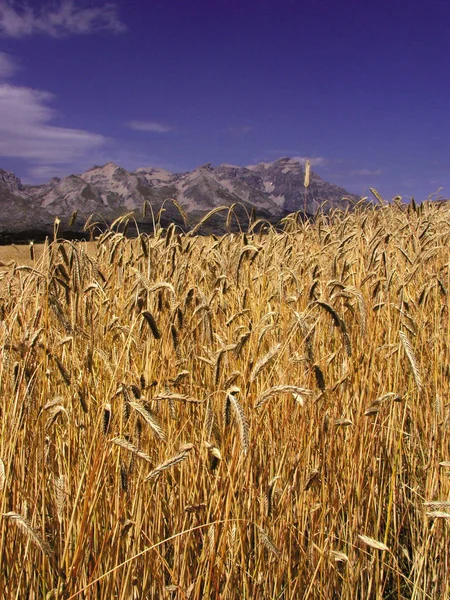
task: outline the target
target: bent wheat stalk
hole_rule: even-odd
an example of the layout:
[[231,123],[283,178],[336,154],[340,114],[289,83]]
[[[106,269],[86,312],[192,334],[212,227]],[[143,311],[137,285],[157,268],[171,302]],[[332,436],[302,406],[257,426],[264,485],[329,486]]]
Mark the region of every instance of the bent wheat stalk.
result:
[[164,471],[186,460],[189,454],[195,446],[192,444],[187,444],[180,448],[179,453],[169,458],[159,465],[148,474],[145,480],[150,480],[158,478]]

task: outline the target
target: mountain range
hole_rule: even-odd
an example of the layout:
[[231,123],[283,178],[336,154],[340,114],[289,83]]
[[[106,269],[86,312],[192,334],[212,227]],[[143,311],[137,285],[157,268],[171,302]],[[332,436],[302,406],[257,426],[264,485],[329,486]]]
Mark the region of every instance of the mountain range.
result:
[[[109,222],[124,214],[133,212],[141,230],[150,229],[152,221],[148,213],[144,219],[142,210],[145,203],[156,214],[164,203],[163,220],[182,223],[181,215],[174,203],[163,201],[173,199],[183,208],[191,223],[198,221],[202,216],[215,207],[239,203],[249,212],[253,208],[256,215],[275,223],[288,213],[299,211],[312,215],[326,202],[326,207],[346,207],[357,198],[341,187],[328,183],[311,170],[309,187],[304,187],[305,173],[304,166],[300,161],[290,158],[281,158],[273,162],[242,167],[224,164],[214,168],[210,163],[201,166],[190,172],[172,173],[163,169],[150,167],[129,171],[110,162],[102,166],[96,166],[81,174],[51,179],[48,183],[39,185],[26,185],[12,173],[0,169],[0,236],[45,236],[53,231],[53,224],[56,217],[61,219],[62,227],[67,229],[70,217],[76,210],[78,215],[77,225],[71,227],[73,232],[81,231],[86,220],[93,212],[101,220]],[[241,217],[246,213],[242,208]]]

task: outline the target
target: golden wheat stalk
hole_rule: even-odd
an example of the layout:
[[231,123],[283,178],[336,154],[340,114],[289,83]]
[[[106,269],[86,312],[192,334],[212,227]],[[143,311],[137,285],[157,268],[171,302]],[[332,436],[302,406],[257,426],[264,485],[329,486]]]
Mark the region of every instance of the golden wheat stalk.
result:
[[317,386],[321,392],[325,391],[326,387],[326,385],[324,375],[322,370],[318,364],[314,364],[312,368],[313,370]]
[[153,462],[151,458],[144,452],[130,442],[124,438],[117,437],[110,440],[111,443],[113,443],[122,448],[149,462]]
[[279,557],[281,556],[281,551],[278,549],[269,535],[264,529],[256,525],[259,536],[259,537],[264,546],[272,553]]
[[209,457],[209,466],[210,470],[214,472],[217,468],[222,460],[222,456],[219,449],[215,446],[209,443],[210,442],[205,442],[205,447],[207,448]]
[[265,355],[259,360],[258,360],[251,373],[250,378],[250,383],[253,383],[254,381],[267,366],[276,358],[279,353],[281,349],[281,344],[277,344]]
[[408,337],[403,331],[399,331],[399,336],[403,347],[407,356],[411,369],[411,370],[419,392],[423,392],[423,384],[416,356],[411,343]]
[[143,419],[150,427],[157,438],[163,441],[166,439],[165,433],[158,422],[155,417],[150,410],[146,408],[141,404],[134,401],[130,401],[129,404],[132,409],[139,415],[143,418]]
[[450,512],[438,511],[431,511],[426,513],[426,516],[432,518],[441,518],[450,519]]
[[361,534],[358,535],[359,540],[363,542],[366,545],[374,549],[382,551],[389,551],[389,548],[383,543],[371,537]]
[[308,188],[310,183],[310,170],[311,166],[310,161],[309,159],[305,161],[305,167],[304,186],[306,188]]
[[157,341],[161,338],[161,334],[158,328],[156,321],[153,316],[149,311],[144,311],[142,314],[143,318],[144,317],[148,324],[152,332],[153,336]]
[[264,499],[266,514],[267,518],[271,516],[273,508],[273,496],[274,494],[276,481],[280,478],[280,476],[276,476],[269,481],[267,490]]
[[332,549],[331,553],[335,562],[349,562],[349,560],[348,556],[344,553],[339,551],[333,550]]
[[293,394],[296,401],[301,403],[299,399],[297,399],[295,395],[299,396],[300,400],[305,397],[309,397],[313,395],[313,390],[308,389],[293,385],[278,385],[272,387],[261,394],[257,398],[254,405],[255,410],[259,408],[264,404],[271,398],[277,395],[288,393]]
[[229,207],[227,206],[220,206],[213,209],[206,214],[195,226],[189,233],[188,235],[192,237],[195,236],[200,229],[202,225],[214,215],[220,212],[225,211],[229,211]]
[[366,335],[367,327],[367,311],[362,292],[354,286],[346,286],[342,292],[348,293],[352,295],[356,298],[358,306],[360,317],[360,330],[363,337]]
[[150,480],[158,478],[164,471],[182,462],[187,459],[189,454],[195,446],[192,444],[186,444],[181,447],[179,453],[169,458],[159,465],[148,474],[145,480]]
[[112,408],[110,403],[105,403],[103,407],[103,413],[102,424],[103,432],[105,435],[109,432],[110,424],[111,426],[112,414]]
[[194,404],[203,404],[206,400],[200,400],[192,397],[185,394],[181,394],[169,392],[162,392],[153,397],[154,401],[164,400],[182,402]]
[[336,311],[333,306],[326,302],[321,300],[316,300],[316,304],[326,310],[331,316],[333,320],[334,325],[340,330],[344,341],[344,345],[346,352],[349,357],[352,355],[352,351],[350,338],[347,329],[345,322]]
[[424,502],[424,506],[432,508],[439,509],[445,508],[446,509],[450,509],[450,501],[426,501],[428,502]]
[[227,397],[230,404],[234,412],[240,434],[241,448],[244,455],[248,452],[249,444],[249,423],[242,406],[237,399],[237,396],[241,390],[237,387],[232,387],[227,392]]
[[9,520],[19,527],[30,541],[46,555],[49,559],[53,560],[53,553],[49,545],[41,536],[22,516],[12,511],[2,515],[5,519]]
[[55,492],[56,505],[58,522],[61,525],[63,521],[64,514],[64,510],[66,499],[67,492],[66,487],[66,478],[63,474],[59,476],[54,476],[53,481],[54,488]]

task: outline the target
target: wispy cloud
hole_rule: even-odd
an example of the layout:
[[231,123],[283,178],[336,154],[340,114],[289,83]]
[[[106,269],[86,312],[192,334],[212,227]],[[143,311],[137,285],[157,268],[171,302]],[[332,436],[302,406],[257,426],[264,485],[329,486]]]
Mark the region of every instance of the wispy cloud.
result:
[[28,169],[27,175],[22,180],[26,183],[31,183],[46,182],[55,177],[62,178],[71,174],[73,174],[74,169],[73,169],[68,165],[36,165]]
[[311,167],[324,166],[328,163],[327,159],[323,157],[310,157],[298,156],[294,156],[291,158],[298,161],[302,164],[305,164],[307,160],[308,161],[309,161]]
[[50,93],[26,87],[15,86],[4,83],[0,85],[0,156],[11,157],[17,157],[30,160],[40,165],[47,163],[60,164],[67,163],[91,153],[104,145],[108,139],[103,136],[89,131],[54,126],[50,123],[55,114],[52,108],[47,105],[54,98]]
[[258,158],[257,161],[269,162],[274,160],[274,156],[277,159],[284,157],[290,157],[291,159],[299,162],[303,165],[305,165],[306,161],[309,161],[311,167],[328,167],[332,163],[337,161],[320,156],[308,156],[300,155],[300,151],[292,149],[290,150],[285,149],[283,150],[269,150],[265,153],[271,156],[270,160],[267,156],[262,158]]
[[84,7],[72,0],[62,0],[59,4],[51,3],[45,5],[39,10],[35,10],[27,4],[18,3],[13,0],[0,0],[0,34],[7,37],[19,38],[35,34],[42,34],[57,38],[78,34],[85,35],[100,31],[106,31],[117,33],[125,31],[126,27],[119,19],[116,5],[112,3],[107,3],[102,6],[92,7]]
[[63,177],[73,174],[81,174],[96,165],[103,165],[110,161],[132,172],[141,167],[166,169],[171,172],[178,173],[188,170],[185,165],[171,163],[156,153],[136,151],[135,147],[108,138],[107,143],[98,148],[94,148],[67,163],[57,164],[50,161],[44,162],[31,161],[25,173],[21,178],[23,182],[33,184],[47,182],[54,177]]
[[16,72],[17,66],[11,57],[7,54],[3,52],[0,52],[0,80],[9,78]]
[[372,176],[377,176],[382,175],[383,171],[380,169],[372,169],[362,168],[364,169],[354,170],[349,173],[353,176],[361,177]]
[[161,133],[165,133],[169,132],[173,130],[173,128],[164,124],[158,122],[142,120],[133,120],[126,123],[129,128],[137,131],[148,132]]

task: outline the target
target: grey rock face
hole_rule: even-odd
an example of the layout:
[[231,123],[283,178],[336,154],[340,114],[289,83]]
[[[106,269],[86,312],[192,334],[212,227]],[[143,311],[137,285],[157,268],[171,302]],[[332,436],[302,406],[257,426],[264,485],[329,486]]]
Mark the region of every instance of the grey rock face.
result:
[[[149,167],[130,172],[112,163],[94,167],[79,175],[72,175],[60,179],[55,177],[43,185],[24,185],[14,174],[0,169],[0,233],[21,231],[33,228],[51,229],[55,217],[68,218],[75,210],[86,218],[95,212],[108,221],[130,211],[139,211],[145,202],[149,203],[156,213],[165,201],[175,199],[186,212],[198,216],[218,206],[242,203],[248,210],[253,207],[267,218],[277,220],[287,213],[306,210],[307,214],[314,214],[325,202],[330,206],[345,208],[355,197],[347,193],[346,189],[330,184],[311,171],[309,189],[304,188],[304,167],[298,160],[282,158],[270,163],[263,163],[242,167],[224,164],[214,168],[209,162],[190,172],[174,174],[162,169]],[[167,215],[173,214],[166,201]]]

